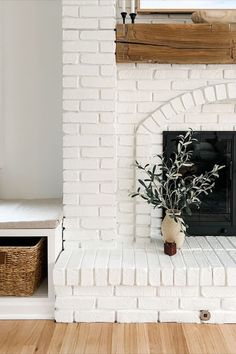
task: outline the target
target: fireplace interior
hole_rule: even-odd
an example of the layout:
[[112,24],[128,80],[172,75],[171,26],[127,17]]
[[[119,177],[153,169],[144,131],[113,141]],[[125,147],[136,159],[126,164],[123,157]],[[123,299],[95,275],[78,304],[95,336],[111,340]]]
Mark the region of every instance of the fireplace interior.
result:
[[[192,216],[184,215],[185,220],[189,226],[188,230],[188,234],[194,236],[219,236],[236,235],[236,195],[236,132],[230,131],[197,131],[196,136],[197,140],[193,145],[188,148],[193,151],[192,158],[193,166],[189,167],[183,172],[186,177],[189,173],[199,175],[206,171],[210,171],[215,164],[223,165],[225,166],[220,172],[219,178],[217,179],[213,192],[203,197],[200,209],[192,208]],[[176,149],[179,134],[183,134],[183,131],[163,131],[163,146],[167,156],[171,157]]]

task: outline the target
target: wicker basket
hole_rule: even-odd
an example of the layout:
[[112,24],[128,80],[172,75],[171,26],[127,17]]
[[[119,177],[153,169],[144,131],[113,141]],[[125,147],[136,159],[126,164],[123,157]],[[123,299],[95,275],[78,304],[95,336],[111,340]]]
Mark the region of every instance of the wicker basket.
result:
[[45,276],[47,270],[46,261],[47,255],[46,238],[24,237],[26,238],[18,237],[15,238],[11,237],[0,237],[0,296],[31,296],[38,287]]

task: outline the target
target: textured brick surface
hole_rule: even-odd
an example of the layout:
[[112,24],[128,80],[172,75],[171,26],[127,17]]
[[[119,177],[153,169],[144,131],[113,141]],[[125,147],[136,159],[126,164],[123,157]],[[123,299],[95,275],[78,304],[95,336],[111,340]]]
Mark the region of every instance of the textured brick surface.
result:
[[[157,243],[155,247],[150,242],[150,237],[160,237],[161,213],[155,212],[147,205],[139,200],[129,198],[130,191],[134,190],[138,175],[133,166],[135,158],[141,162],[156,161],[152,156],[162,152],[162,130],[181,130],[191,128],[201,130],[236,130],[235,100],[236,96],[236,71],[234,65],[191,65],[129,64],[115,65],[115,21],[120,22],[120,1],[110,0],[63,0],[63,85],[64,179],[64,250],[59,259],[53,273],[57,299],[55,316],[58,322],[84,321],[153,322],[159,321],[170,322],[199,322],[199,308],[213,306],[211,322],[235,322],[236,242],[234,238],[189,238],[178,256],[170,258],[163,255],[163,246]],[[159,14],[160,15],[137,16],[137,22],[174,22],[182,20],[177,15]],[[165,297],[172,309],[161,308]],[[185,15],[183,21],[190,22],[190,15]],[[107,306],[107,309],[97,309],[98,305]],[[146,309],[138,309],[139,304]]]
[[[111,239],[115,239],[116,225],[113,219],[116,213],[114,199],[109,193],[109,188],[116,183],[115,176],[116,164],[109,164],[109,158],[116,159],[115,147],[115,129],[113,115],[115,111],[115,101],[116,93],[114,89],[117,85],[116,78],[114,47],[115,34],[114,29],[116,12],[115,5],[116,1],[86,1],[78,0],[71,3],[65,0],[63,4],[63,45],[64,65],[63,70],[64,78],[63,82],[64,114],[64,142],[64,200],[66,217],[78,219],[77,226],[70,227],[69,222],[65,227],[65,235],[70,235],[77,229],[83,229],[79,232],[75,232],[72,240],[84,241],[83,233],[87,232],[87,241],[94,240],[93,232],[96,228],[98,238],[102,239],[103,230],[110,230]],[[87,270],[81,274],[84,283],[91,283],[91,275]],[[109,216],[102,209],[104,205],[110,208]],[[104,181],[107,185],[104,192],[102,185]],[[72,242],[65,242],[65,247],[69,247]],[[100,198],[102,208],[98,207]],[[107,118],[103,115],[107,112]],[[68,195],[73,194],[74,198]],[[91,208],[92,204],[96,208]],[[69,273],[69,277],[73,275]]]
[[[104,2],[100,1],[95,2],[78,0],[71,3],[63,1],[63,17],[64,93],[64,123],[71,123],[64,126],[64,155],[65,205],[85,205],[87,197],[90,193],[100,206],[96,211],[98,215],[110,217],[111,223],[104,220],[105,229],[110,229],[110,238],[129,242],[131,238],[149,237],[154,234],[158,219],[147,222],[148,218],[140,214],[135,219],[135,208],[131,209],[128,215],[116,214],[121,204],[130,201],[129,193],[134,187],[134,171],[132,165],[135,158],[141,160],[161,150],[162,139],[161,134],[164,129],[176,130],[191,127],[197,129],[215,130],[224,129],[233,130],[236,116],[234,103],[228,99],[235,99],[235,68],[231,65],[196,65],[124,64],[116,66],[114,52],[115,27],[116,17],[120,23],[120,2],[113,0]],[[86,239],[93,239],[92,216],[80,213],[78,222],[83,231],[89,231]],[[102,220],[97,220],[98,238],[103,239]],[[145,22],[160,19],[153,16],[136,18]],[[175,22],[175,18],[162,14],[161,21]],[[116,194],[116,202],[106,200],[106,193]],[[109,215],[104,215],[102,205],[108,205],[112,210]],[[82,233],[76,232],[74,239],[80,241]],[[214,104],[218,100],[228,100],[226,103]],[[149,146],[152,141],[159,145]],[[116,225],[112,218],[117,215]],[[67,225],[66,231],[73,230]],[[98,182],[96,186],[91,183],[93,181]],[[67,196],[70,192],[75,198]],[[145,219],[148,226],[144,229]],[[142,137],[144,130],[147,135]],[[105,186],[101,181],[107,181]],[[109,159],[113,160],[111,166]],[[215,279],[216,283],[222,281]]]
[[[161,240],[147,244],[143,247],[137,243],[126,247],[119,247],[115,249],[90,249],[84,250],[80,249],[71,251],[66,250],[61,254],[55,270],[56,294],[56,318],[58,322],[74,319],[78,322],[101,322],[105,319],[109,322],[156,322],[158,317],[161,322],[200,322],[200,310],[208,310],[213,313],[212,322],[234,322],[236,307],[236,287],[231,285],[236,264],[234,246],[236,237],[218,238],[202,237],[198,239],[189,237],[186,242],[183,250],[178,252],[175,256],[169,257],[163,254],[163,244]],[[188,270],[190,271],[189,276],[194,275],[194,281],[188,280]],[[222,277],[227,271],[231,272],[229,277]],[[155,265],[158,274],[155,278],[154,271]],[[220,276],[216,277],[217,272]]]

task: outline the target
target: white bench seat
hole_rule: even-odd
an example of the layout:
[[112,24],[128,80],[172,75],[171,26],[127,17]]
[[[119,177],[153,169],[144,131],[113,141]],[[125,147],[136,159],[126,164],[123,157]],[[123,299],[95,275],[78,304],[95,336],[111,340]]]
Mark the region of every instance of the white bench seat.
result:
[[62,219],[62,202],[58,199],[43,199],[37,200],[0,200],[0,229],[55,229],[60,223]]

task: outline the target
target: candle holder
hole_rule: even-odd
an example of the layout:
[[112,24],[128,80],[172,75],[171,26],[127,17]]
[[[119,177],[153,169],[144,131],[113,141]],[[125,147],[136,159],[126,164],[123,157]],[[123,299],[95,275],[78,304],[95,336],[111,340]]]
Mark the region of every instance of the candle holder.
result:
[[134,24],[135,23],[135,19],[137,14],[135,13],[130,13],[131,23]]
[[121,12],[121,15],[123,20],[123,24],[127,23],[126,22],[126,20],[127,12]]

